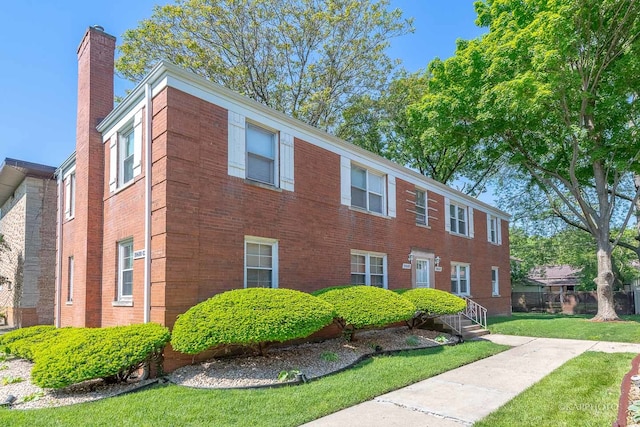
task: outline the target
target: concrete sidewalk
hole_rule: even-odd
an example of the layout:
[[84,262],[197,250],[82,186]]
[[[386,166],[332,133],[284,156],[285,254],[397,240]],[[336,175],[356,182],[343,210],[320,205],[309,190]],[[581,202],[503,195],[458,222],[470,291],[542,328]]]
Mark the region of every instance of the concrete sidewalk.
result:
[[316,427],[340,426],[395,427],[429,426],[438,427],[452,427],[469,426],[497,409],[529,387],[569,360],[587,351],[640,353],[640,344],[619,343],[577,340],[523,337],[492,334],[483,338],[499,344],[509,345],[513,348],[498,354],[389,393],[314,421],[304,425]]

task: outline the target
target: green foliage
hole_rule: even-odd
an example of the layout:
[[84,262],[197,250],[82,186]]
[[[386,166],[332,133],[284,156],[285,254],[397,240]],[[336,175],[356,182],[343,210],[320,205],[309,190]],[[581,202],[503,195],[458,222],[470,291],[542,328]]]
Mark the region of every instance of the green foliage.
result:
[[4,377],[0,380],[0,384],[3,386],[5,386],[11,384],[19,383],[24,381],[24,379],[20,377],[8,376],[9,377]]
[[297,370],[293,369],[295,370],[283,370],[279,372],[278,377],[278,381],[283,382],[287,381],[291,381],[295,379],[297,375],[301,373],[301,371]]
[[409,346],[415,347],[419,345],[420,343],[420,342],[419,338],[413,335],[411,335],[406,338],[405,343]]
[[33,347],[47,340],[49,336],[57,334],[56,326],[42,325],[17,329],[6,334],[0,335],[0,347],[6,354],[13,354],[19,357],[29,360],[34,360]]
[[45,394],[43,391],[38,391],[25,396],[22,398],[22,402],[26,402],[35,401],[39,400],[42,396],[43,398]]
[[33,384],[46,388],[60,388],[94,378],[113,378],[117,380],[125,380],[142,364],[156,358],[170,338],[168,329],[157,324],[149,323],[103,328],[71,328],[74,333],[48,341],[47,346],[38,348],[32,373]]
[[344,326],[358,329],[367,327],[384,326],[389,324],[409,320],[414,314],[417,308],[410,301],[391,291],[371,286],[346,286],[317,291],[316,295],[334,306],[338,317],[344,321]]
[[119,72],[131,80],[139,81],[158,60],[168,60],[233,90],[310,124],[326,129],[335,124],[344,105],[352,97],[365,93],[379,93],[395,64],[385,52],[391,38],[411,31],[411,20],[403,19],[400,9],[390,9],[388,0],[349,0],[337,2],[332,0],[215,0],[177,0],[175,4],[156,7],[151,18],[142,21],[137,28],[125,32],[116,66]]
[[465,300],[448,292],[430,288],[415,288],[411,289],[396,290],[396,292],[413,303],[416,307],[418,311],[431,315],[440,315],[455,314],[465,309],[466,305]]
[[[579,282],[578,290],[594,290],[596,286],[594,282],[597,272],[596,243],[590,234],[576,228],[568,228],[547,236],[526,233],[522,228],[510,228],[510,240],[511,254],[520,260],[512,269],[512,283],[521,282],[533,268],[548,265],[569,265],[580,270],[578,274]],[[612,252],[612,265],[615,276],[615,288],[621,288],[623,284],[631,283],[640,276],[640,272],[632,266],[632,261],[638,257],[632,252],[618,245]],[[622,241],[633,245],[634,234],[633,230],[626,230],[623,234]]]
[[320,358],[322,360],[328,362],[335,362],[339,360],[339,356],[337,353],[329,351],[325,351],[321,353]]
[[321,329],[332,322],[336,312],[331,305],[309,294],[289,289],[248,288],[230,291],[219,294],[193,307],[177,318],[173,331],[172,345],[174,349],[187,354],[196,354],[216,345],[227,344],[249,345],[270,342],[280,342],[305,337]]
[[448,338],[446,336],[442,335],[439,335],[435,337],[434,340],[435,341],[439,343],[443,344],[448,342]]

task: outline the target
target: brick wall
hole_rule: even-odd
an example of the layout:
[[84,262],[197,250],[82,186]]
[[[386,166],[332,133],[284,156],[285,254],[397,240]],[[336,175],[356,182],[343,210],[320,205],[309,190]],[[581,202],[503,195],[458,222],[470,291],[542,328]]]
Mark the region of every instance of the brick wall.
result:
[[[508,223],[502,222],[503,244],[499,246],[487,242],[486,215],[479,211],[474,211],[475,239],[447,234],[444,225],[444,199],[440,194],[429,193],[430,203],[436,210],[431,212],[430,228],[416,227],[414,214],[406,211],[407,190],[413,190],[412,184],[397,179],[397,219],[367,214],[340,204],[340,156],[298,139],[295,140],[295,192],[278,191],[251,184],[227,175],[227,110],[168,87],[155,101],[162,110],[162,120],[154,124],[154,191],[165,191],[165,195],[154,195],[154,236],[163,229],[164,258],[154,251],[154,264],[161,269],[153,272],[154,281],[163,292],[166,303],[165,324],[171,326],[176,316],[195,304],[219,292],[243,287],[244,237],[248,235],[277,239],[279,246],[279,286],[307,291],[350,282],[350,249],[387,253],[390,289],[411,286],[411,270],[401,269],[413,247],[428,250],[441,257],[442,272],[435,272],[435,288],[450,290],[450,261],[471,263],[471,297],[488,308],[493,315],[510,313]],[[491,296],[491,266],[499,267],[502,297]],[[162,151],[165,157],[155,158]]]

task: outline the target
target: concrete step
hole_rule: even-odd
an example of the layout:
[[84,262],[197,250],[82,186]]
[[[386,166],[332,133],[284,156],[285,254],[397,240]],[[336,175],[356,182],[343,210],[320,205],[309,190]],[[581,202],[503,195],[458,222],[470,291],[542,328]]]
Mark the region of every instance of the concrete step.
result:
[[485,329],[476,329],[478,330],[466,331],[468,330],[463,330],[463,334],[462,335],[463,339],[468,340],[469,340],[490,334],[490,331]]

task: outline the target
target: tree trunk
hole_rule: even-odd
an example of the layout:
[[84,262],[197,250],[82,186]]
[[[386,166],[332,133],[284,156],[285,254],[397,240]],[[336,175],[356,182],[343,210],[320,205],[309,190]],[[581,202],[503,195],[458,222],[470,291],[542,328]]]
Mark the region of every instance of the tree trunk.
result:
[[613,298],[613,286],[615,277],[612,270],[612,265],[610,245],[607,238],[606,242],[599,241],[598,246],[597,259],[598,275],[594,280],[597,286],[598,306],[598,310],[596,316],[590,320],[599,322],[620,320],[616,313]]

